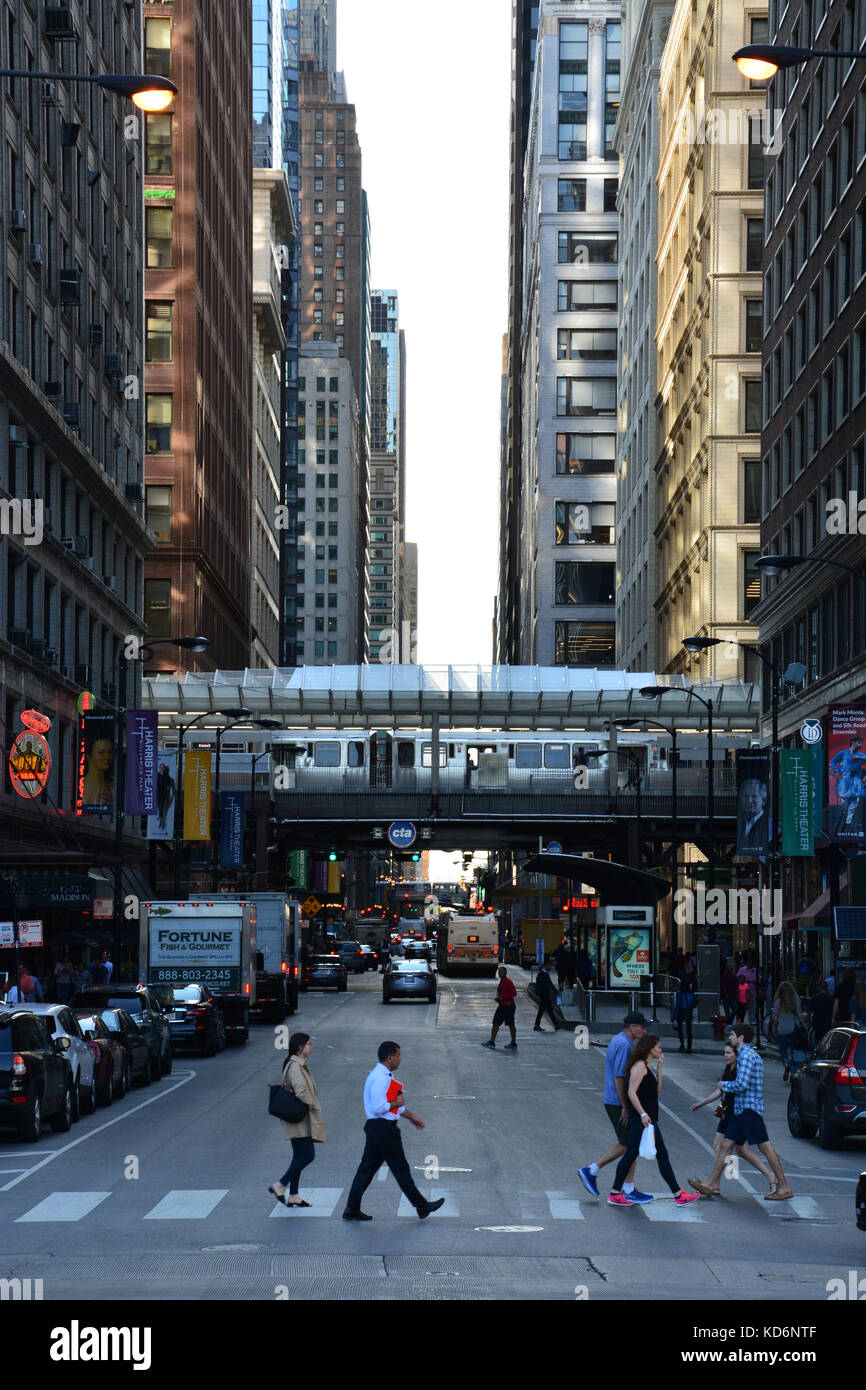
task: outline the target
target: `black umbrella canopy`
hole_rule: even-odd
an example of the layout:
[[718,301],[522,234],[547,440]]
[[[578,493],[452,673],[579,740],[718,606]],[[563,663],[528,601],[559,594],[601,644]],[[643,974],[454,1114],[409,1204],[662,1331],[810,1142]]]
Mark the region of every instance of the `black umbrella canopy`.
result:
[[522,865],[522,872],[546,874],[588,884],[614,903],[625,905],[645,905],[658,902],[672,891],[672,883],[641,870],[595,858],[565,854],[554,854],[543,852],[535,855]]

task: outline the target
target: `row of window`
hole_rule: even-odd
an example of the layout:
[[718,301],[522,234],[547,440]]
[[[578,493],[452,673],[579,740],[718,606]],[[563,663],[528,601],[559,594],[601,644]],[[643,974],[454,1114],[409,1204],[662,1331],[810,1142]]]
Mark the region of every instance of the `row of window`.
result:
[[593,543],[614,545],[616,540],[615,529],[615,502],[588,502],[584,503],[557,501],[555,505],[555,545],[560,546],[580,545]]
[[[326,391],[335,394],[339,392],[339,378],[335,377],[325,378],[323,375],[315,378],[316,382],[315,391],[320,394],[324,394]],[[300,377],[297,384],[299,392],[302,394],[306,392],[307,388],[307,379],[304,377]]]
[[[811,459],[847,419],[852,410],[866,395],[866,318],[854,331],[851,339],[845,342],[813,388],[804,404],[796,413],[793,426],[794,448],[799,450],[798,457],[805,461]],[[766,424],[788,389],[781,350],[777,350],[764,370],[766,393]]]
[[[587,178],[558,179],[558,197],[557,206],[559,212],[586,212]],[[616,212],[618,185],[618,178],[603,178],[603,202],[602,211],[607,212]]]
[[[834,246],[827,259],[821,282],[816,281],[813,290],[819,296],[823,290],[824,307],[823,326],[825,332],[832,322],[837,309],[841,309],[851,296],[852,284],[857,284],[866,274],[866,211],[861,207],[843,230],[834,235]],[[767,268],[765,282],[767,327],[774,319],[782,305],[799,281],[812,245],[810,227],[817,199],[813,186],[787,233],[784,245]],[[816,319],[816,328],[821,321],[820,312]],[[831,207],[831,216],[836,212],[835,203]],[[817,339],[809,341],[811,346],[817,345]]]

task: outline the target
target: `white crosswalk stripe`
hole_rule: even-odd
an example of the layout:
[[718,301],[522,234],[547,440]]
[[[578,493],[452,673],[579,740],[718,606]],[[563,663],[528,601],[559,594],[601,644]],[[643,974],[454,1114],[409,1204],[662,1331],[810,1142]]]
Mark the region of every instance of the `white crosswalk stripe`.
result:
[[344,1188],[305,1188],[298,1194],[312,1205],[308,1208],[292,1208],[275,1201],[273,1209],[269,1214],[271,1218],[289,1217],[294,1220],[304,1217],[329,1217],[333,1215],[343,1193]]
[[112,1194],[108,1192],[67,1192],[57,1191],[52,1193],[35,1206],[18,1218],[16,1222],[74,1222],[80,1220]]
[[682,1207],[678,1207],[671,1198],[655,1200],[651,1203],[641,1205],[640,1209],[649,1220],[655,1222],[690,1223],[700,1224],[704,1222],[704,1217],[695,1208],[702,1204],[695,1203]]
[[564,1220],[578,1220],[583,1219],[583,1212],[581,1206],[581,1202],[570,1193],[559,1191],[546,1191],[546,1197],[549,1209],[549,1215],[555,1219]]
[[[423,1186],[419,1189],[429,1202],[435,1201],[445,1197],[445,1204],[436,1214],[436,1218],[450,1217],[455,1218],[460,1216],[459,1205],[457,1199],[452,1191],[440,1188],[431,1184],[426,1190]],[[411,1204],[405,1194],[401,1194],[397,1217],[412,1217],[417,1219],[417,1212]]]
[[803,1220],[828,1219],[817,1202],[813,1198],[806,1196],[797,1196],[780,1202],[767,1202],[761,1197],[756,1196],[755,1200],[770,1216],[777,1217],[794,1214]]
[[228,1189],[216,1190],[172,1190],[141,1219],[170,1220],[203,1219],[210,1215],[219,1203],[228,1193]]

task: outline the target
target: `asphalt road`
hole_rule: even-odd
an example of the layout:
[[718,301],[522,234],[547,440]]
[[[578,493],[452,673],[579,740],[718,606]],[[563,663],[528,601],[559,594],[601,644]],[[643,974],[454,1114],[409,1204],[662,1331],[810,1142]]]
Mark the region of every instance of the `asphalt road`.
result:
[[[762,1176],[748,1169],[723,1183],[725,1197],[676,1209],[653,1164],[640,1161],[637,1184],[659,1197],[652,1206],[617,1210],[587,1196],[575,1170],[610,1147],[612,1132],[602,1105],[604,1047],[576,1048],[572,1033],[534,1034],[523,972],[511,970],[520,985],[517,1054],[482,1049],[492,1010],[493,984],[471,980],[440,981],[439,1003],[381,1003],[380,976],[353,976],[348,993],[310,992],[287,1028],[309,1031],[328,1135],[302,1185],[310,1211],[285,1211],[265,1190],[287,1167],[290,1152],[277,1122],[267,1115],[267,1085],[278,1080],[283,1057],[274,1030],[260,1025],[247,1045],[210,1059],[176,1057],[173,1075],[83,1119],[65,1136],[46,1130],[34,1147],[0,1131],[0,1278],[42,1279],[43,1299],[477,1299],[827,1300],[827,1281],[866,1266],[864,1239],[852,1220],[854,1187],[866,1155],[866,1140],[825,1155],[814,1142],[791,1139],[784,1121],[785,1089],[778,1064],[767,1062],[767,1123],[796,1196],[792,1203],[766,1204]],[[339,1218],[363,1145],[362,1085],[384,1037],[402,1044],[402,1079],[410,1108],[427,1122],[423,1133],[404,1125],[404,1146],[422,1190],[447,1199],[444,1209],[420,1223],[384,1168],[364,1199],[371,1223],[345,1223]],[[692,1116],[688,1104],[710,1092],[720,1068],[712,1057],[667,1053],[662,1126],[679,1181],[708,1174],[715,1123],[710,1106]],[[599,1180],[604,1199],[615,1171],[609,1166]]]

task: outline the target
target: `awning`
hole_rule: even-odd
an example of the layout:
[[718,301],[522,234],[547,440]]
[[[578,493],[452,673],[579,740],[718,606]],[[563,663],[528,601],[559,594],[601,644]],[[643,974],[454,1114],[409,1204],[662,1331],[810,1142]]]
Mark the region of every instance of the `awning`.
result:
[[861,906],[849,907],[838,907],[834,908],[834,919],[835,937],[838,942],[866,941],[866,907]]
[[591,857],[562,854],[538,853],[521,866],[522,872],[544,874],[588,884],[607,897],[608,901],[626,905],[642,905],[658,902],[672,891],[672,883],[644,871]]

